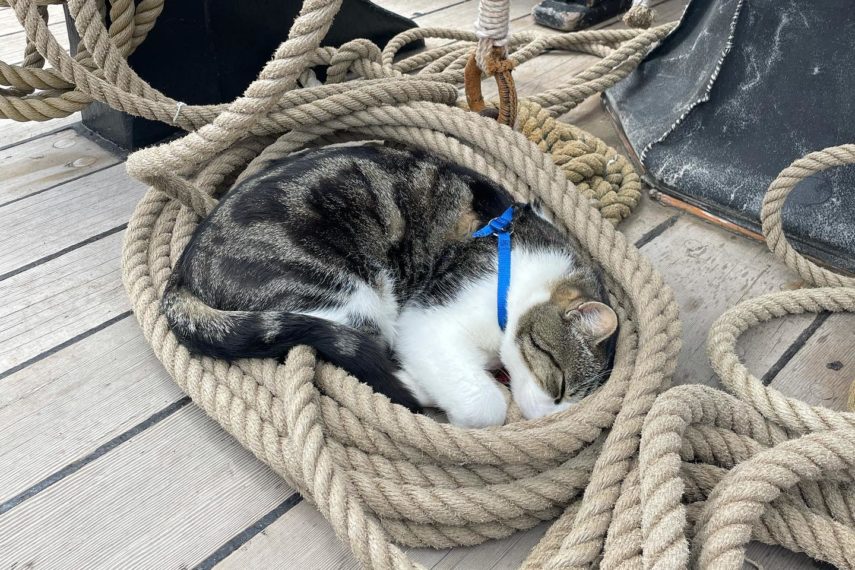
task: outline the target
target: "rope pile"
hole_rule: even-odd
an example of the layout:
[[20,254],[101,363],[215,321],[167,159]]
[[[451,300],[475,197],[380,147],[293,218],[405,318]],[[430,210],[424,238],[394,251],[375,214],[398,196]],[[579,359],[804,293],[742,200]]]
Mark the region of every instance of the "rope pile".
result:
[[[244,445],[314,503],[363,565],[373,568],[409,568],[414,566],[396,545],[446,547],[477,544],[558,518],[523,566],[527,568],[685,568],[740,568],[745,545],[751,538],[799,550],[843,568],[855,568],[855,415],[806,405],[762,385],[740,363],[733,349],[740,333],[761,322],[793,313],[855,310],[855,282],[810,264],[790,248],[781,230],[780,213],[787,194],[800,178],[835,165],[855,162],[853,145],[817,152],[783,172],[769,190],[762,218],[771,245],[805,280],[823,287],[758,297],[725,313],[711,330],[709,346],[713,366],[732,395],[697,385],[667,389],[680,347],[680,326],[673,294],[657,272],[576,187],[556,161],[573,162],[575,141],[586,138],[549,120],[625,76],[669,27],[644,31],[601,31],[547,36],[525,33],[508,37],[508,58],[518,64],[547,49],[566,49],[599,55],[603,59],[565,85],[538,95],[520,108],[518,131],[457,107],[457,87],[474,43],[446,45],[395,63],[395,52],[412,39],[427,36],[476,42],[474,34],[443,30],[410,30],[381,50],[366,40],[335,48],[318,48],[342,0],[307,0],[287,39],[241,98],[228,106],[184,107],[160,94],[149,96],[137,76],[118,86],[56,50],[32,0],[10,0],[39,53],[86,96],[115,103],[119,109],[197,129],[178,141],[134,153],[128,160],[128,172],[151,186],[129,222],[123,253],[124,282],[145,336],[166,369],[192,399]],[[622,323],[614,372],[605,386],[577,407],[549,417],[483,430],[466,430],[409,413],[338,369],[322,363],[305,346],[292,350],[283,364],[270,360],[222,361],[191,355],[170,332],[158,304],[171,269],[198,224],[230,185],[278,158],[310,146],[364,138],[398,141],[422,148],[484,173],[524,200],[539,198],[564,229],[575,236],[603,267]],[[293,89],[315,65],[328,65],[328,85]],[[588,190],[604,195],[615,165],[606,163]],[[91,41],[110,37],[97,18],[76,25],[89,29]],[[109,41],[103,41],[106,61],[132,74]],[[72,14],[81,13],[92,0],[68,0]],[[341,83],[350,74],[363,79]]]
[[[23,62],[19,64],[10,64],[0,61],[0,117],[20,121],[43,121],[65,117],[81,110],[97,98],[87,94],[85,89],[77,89],[73,80],[69,82],[69,76],[57,69],[44,68],[43,48],[47,45],[48,4],[62,4],[63,0],[40,0],[36,2],[28,2],[25,11],[17,13],[28,33]],[[162,11],[163,0],[143,0],[137,4],[132,0],[111,0],[109,13],[111,26],[97,41],[93,35],[85,36],[74,59],[82,69],[117,85],[132,85],[129,81],[132,77],[126,69],[109,64],[109,54],[125,59],[143,42]],[[106,11],[104,3],[88,2],[78,8],[75,16],[80,28],[89,29],[87,22],[94,20],[102,21]],[[0,0],[0,6],[9,6],[10,0]],[[64,51],[54,39],[55,48]],[[24,6],[20,3],[11,2],[12,6]],[[42,37],[41,41],[34,40],[37,34]],[[88,51],[87,46],[93,46],[92,53]]]

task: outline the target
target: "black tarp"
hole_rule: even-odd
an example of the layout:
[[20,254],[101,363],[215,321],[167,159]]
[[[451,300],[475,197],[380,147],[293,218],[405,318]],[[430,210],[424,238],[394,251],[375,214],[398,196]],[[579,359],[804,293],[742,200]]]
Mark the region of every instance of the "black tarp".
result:
[[[657,189],[749,229],[759,232],[759,215],[763,194],[777,174],[795,159],[815,150],[855,141],[855,0],[692,0],[675,30],[655,48],[629,77],[605,93],[606,104],[618,122],[649,183]],[[789,197],[784,213],[784,229],[796,248],[833,266],[855,272],[855,165],[833,169],[802,182]]]

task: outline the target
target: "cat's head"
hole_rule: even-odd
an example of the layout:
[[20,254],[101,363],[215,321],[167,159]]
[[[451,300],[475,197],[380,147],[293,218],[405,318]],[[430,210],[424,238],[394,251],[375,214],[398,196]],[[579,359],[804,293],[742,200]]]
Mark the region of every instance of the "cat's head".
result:
[[548,300],[533,306],[520,316],[511,338],[506,339],[509,346],[503,352],[503,359],[511,377],[513,394],[524,415],[530,419],[565,409],[571,404],[579,401],[600,386],[606,379],[612,365],[615,344],[612,340],[618,327],[618,316],[611,307],[587,295],[570,279],[554,285]]

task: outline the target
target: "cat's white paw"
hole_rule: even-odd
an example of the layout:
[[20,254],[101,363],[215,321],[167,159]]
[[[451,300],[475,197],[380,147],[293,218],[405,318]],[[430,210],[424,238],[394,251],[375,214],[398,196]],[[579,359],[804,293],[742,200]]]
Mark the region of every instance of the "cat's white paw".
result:
[[507,403],[501,390],[496,385],[490,385],[488,389],[482,390],[476,398],[455,402],[454,406],[447,409],[447,415],[451,423],[457,426],[467,428],[483,428],[504,425],[507,413]]
[[398,370],[395,374],[398,379],[404,386],[408,388],[421,406],[428,407],[437,405],[427,392],[409,373],[404,370]]

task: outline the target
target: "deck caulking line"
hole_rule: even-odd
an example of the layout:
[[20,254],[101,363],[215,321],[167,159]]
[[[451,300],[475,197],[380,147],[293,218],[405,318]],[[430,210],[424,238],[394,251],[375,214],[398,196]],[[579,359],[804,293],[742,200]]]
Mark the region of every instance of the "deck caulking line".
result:
[[245,529],[219,548],[203,561],[193,568],[193,570],[210,570],[238,549],[248,542],[254,537],[262,532],[274,522],[303,500],[303,497],[296,491],[272,510]]
[[128,224],[125,223],[121,225],[110,229],[71,245],[58,251],[0,275],[0,282],[38,266],[57,258],[70,252],[126,229]]
[[132,315],[132,311],[127,311],[113,317],[108,320],[42,352],[27,360],[4,371],[0,372],[0,381],[29,366],[62,350]]
[[761,378],[761,381],[764,386],[768,386],[794,357],[822,325],[831,315],[831,313],[820,313],[815,318],[800,334]]
[[91,453],[75,461],[6,501],[0,504],[0,515],[4,514],[29,499],[47,489],[91,463],[142,432],[169,417],[191,402],[190,396],[185,396],[119,435],[98,447]]
[[664,233],[676,223],[681,218],[681,214],[677,214],[670,217],[646,232],[633,244],[638,249],[642,248]]
[[10,200],[6,202],[0,203],[0,208],[4,207],[58,188],[66,184],[77,181],[88,176],[93,175],[115,166],[121,162],[117,159],[114,163],[86,172],[74,177],[66,179],[63,181],[48,187]]
[[19,145],[29,143],[44,137],[52,135],[67,129],[71,128],[80,123],[79,121],[75,123],[68,123],[58,126],[51,130],[36,134],[11,143],[0,144],[0,151],[4,151]]

